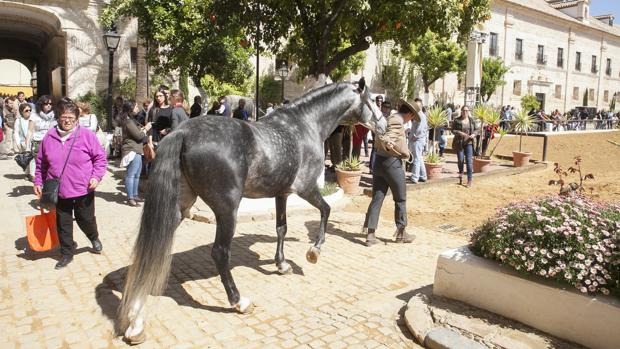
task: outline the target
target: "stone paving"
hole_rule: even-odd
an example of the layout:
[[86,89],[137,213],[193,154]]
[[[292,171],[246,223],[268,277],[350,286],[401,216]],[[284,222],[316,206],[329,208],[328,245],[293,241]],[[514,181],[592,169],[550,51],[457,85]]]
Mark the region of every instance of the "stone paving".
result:
[[[172,272],[164,295],[150,298],[146,342],[139,347],[149,348],[416,348],[402,318],[406,303],[417,290],[432,284],[437,256],[441,251],[465,244],[465,238],[443,232],[413,229],[419,238],[411,245],[392,244],[393,223],[382,221],[377,235],[385,242],[371,248],[364,247],[361,231],[362,215],[333,211],[326,240],[318,265],[306,262],[305,253],[318,226],[320,214],[290,214],[284,252],[294,271],[291,275],[280,276],[273,261],[276,245],[275,221],[269,220],[238,224],[232,250],[232,272],[241,294],[252,299],[256,307],[252,314],[242,315],[232,312],[210,255],[215,225],[185,220],[176,232]],[[0,203],[2,226],[0,230],[0,334],[3,348],[114,348],[127,346],[115,333],[115,312],[118,304],[141,209],[124,205],[119,170],[112,167],[98,190],[96,203],[98,223],[104,248],[102,255],[89,253],[90,244],[76,226],[75,237],[79,245],[74,261],[64,270],[54,271],[56,253],[37,254],[25,251],[24,216],[38,213],[33,207],[31,183],[24,180],[14,160],[0,161],[0,190],[4,196]]]

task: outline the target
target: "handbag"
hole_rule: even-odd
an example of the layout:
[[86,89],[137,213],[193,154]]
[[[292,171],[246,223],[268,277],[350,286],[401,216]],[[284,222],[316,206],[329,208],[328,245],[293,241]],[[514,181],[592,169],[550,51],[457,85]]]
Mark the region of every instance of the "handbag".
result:
[[143,145],[143,155],[144,159],[147,163],[152,161],[155,159],[156,155],[152,142],[148,142]]
[[47,251],[52,249],[59,245],[59,241],[56,223],[56,211],[51,211],[46,213],[40,208],[40,215],[26,216],[26,233],[29,246],[33,251],[40,252]]
[[79,134],[79,126],[73,139],[72,143],[64,163],[63,168],[59,177],[46,180],[43,184],[42,193],[39,203],[41,208],[51,210],[55,209],[56,205],[58,202],[59,193],[60,181],[64,172],[70,155],[73,147],[77,138]]
[[27,167],[30,163],[34,156],[31,152],[25,152],[15,155],[14,159],[20,167],[25,171]]

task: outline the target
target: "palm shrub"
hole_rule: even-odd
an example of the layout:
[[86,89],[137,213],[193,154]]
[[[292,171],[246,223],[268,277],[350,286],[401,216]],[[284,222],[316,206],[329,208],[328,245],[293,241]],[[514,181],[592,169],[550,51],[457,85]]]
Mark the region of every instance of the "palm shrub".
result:
[[428,126],[432,128],[432,132],[431,139],[432,141],[431,154],[435,154],[435,133],[438,128],[442,127],[447,125],[448,121],[448,117],[447,112],[438,106],[434,106],[428,110],[427,120]]
[[[501,116],[499,112],[495,110],[488,106],[486,112],[482,116],[482,120],[483,129],[481,138],[483,145],[486,137],[486,133],[483,127],[490,127],[491,139],[494,133],[498,130],[501,120]],[[484,147],[481,156],[482,158],[486,158],[486,147]]]
[[505,135],[508,134],[508,130],[505,129],[500,127],[500,128],[497,129],[497,133],[499,133],[499,138],[495,144],[489,155],[489,158],[491,158],[495,152],[498,146],[502,140]]
[[514,203],[498,210],[495,216],[476,229],[471,238],[471,248],[474,253],[485,258],[493,259],[524,273],[554,280],[571,285],[583,293],[598,293],[620,295],[620,203],[611,204],[595,202],[581,195],[569,196],[552,195],[527,201]]
[[535,122],[534,118],[529,115],[523,108],[517,113],[513,119],[513,131],[519,135],[519,152],[522,152],[522,136],[533,129]]

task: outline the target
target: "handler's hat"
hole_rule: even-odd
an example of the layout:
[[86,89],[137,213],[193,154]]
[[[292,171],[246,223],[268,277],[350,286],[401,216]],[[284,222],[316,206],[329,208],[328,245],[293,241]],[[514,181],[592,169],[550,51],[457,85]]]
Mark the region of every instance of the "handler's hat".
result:
[[407,107],[410,110],[415,114],[415,113],[419,113],[421,110],[417,102],[409,102],[403,99],[400,99],[399,101],[399,105]]

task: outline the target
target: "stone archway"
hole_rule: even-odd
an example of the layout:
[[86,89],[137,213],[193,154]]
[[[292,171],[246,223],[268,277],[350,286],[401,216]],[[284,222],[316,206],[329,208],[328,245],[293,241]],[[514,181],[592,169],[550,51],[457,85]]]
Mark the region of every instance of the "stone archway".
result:
[[51,94],[56,98],[66,94],[66,74],[64,69],[66,60],[66,39],[61,27],[61,21],[54,13],[39,7],[20,3],[0,1],[0,41],[2,48],[0,52],[0,59],[10,59],[20,62],[33,72],[33,85],[36,95]]

